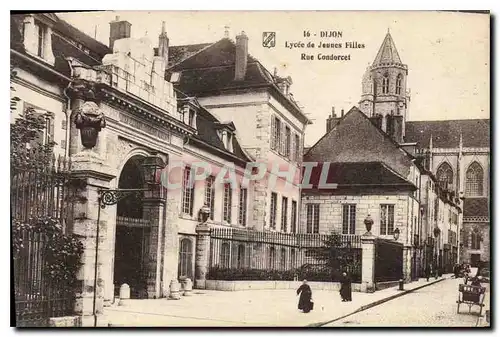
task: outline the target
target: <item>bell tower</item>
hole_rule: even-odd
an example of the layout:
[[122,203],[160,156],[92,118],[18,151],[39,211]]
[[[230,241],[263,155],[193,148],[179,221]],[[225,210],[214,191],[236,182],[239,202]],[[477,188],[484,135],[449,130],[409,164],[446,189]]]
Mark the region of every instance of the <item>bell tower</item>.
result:
[[408,69],[407,65],[402,63],[390,32],[388,31],[373,63],[367,67],[362,80],[362,94],[359,103],[359,109],[369,117],[382,122],[377,123],[381,128],[399,143],[403,143],[404,132],[410,98],[409,91],[407,91],[407,81]]

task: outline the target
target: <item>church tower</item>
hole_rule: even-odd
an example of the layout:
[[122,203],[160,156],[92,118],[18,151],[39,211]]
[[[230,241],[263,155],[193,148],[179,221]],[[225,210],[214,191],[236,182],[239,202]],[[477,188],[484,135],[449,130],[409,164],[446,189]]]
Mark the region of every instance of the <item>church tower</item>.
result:
[[360,110],[373,120],[383,130],[399,143],[403,142],[405,123],[407,116],[410,97],[407,91],[407,84],[408,66],[402,63],[391,35],[388,31],[372,65],[367,67],[362,80],[362,93],[359,105]]

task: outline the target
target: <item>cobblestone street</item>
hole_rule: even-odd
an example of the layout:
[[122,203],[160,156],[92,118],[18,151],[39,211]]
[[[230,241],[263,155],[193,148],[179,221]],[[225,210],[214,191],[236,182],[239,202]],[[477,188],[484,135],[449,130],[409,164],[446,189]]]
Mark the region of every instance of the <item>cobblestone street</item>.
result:
[[[458,285],[464,281],[461,279],[449,279],[431,286],[420,289],[416,291],[361,312],[344,318],[326,325],[324,327],[346,327],[353,326],[372,327],[376,326],[383,327],[415,327],[419,326],[434,327],[467,327],[484,326],[486,320],[478,318],[479,306],[473,306],[470,314],[468,313],[469,307],[464,304],[460,304],[460,313],[457,314]],[[490,310],[489,291],[489,284],[483,284],[487,289],[482,315],[485,315],[486,310]]]

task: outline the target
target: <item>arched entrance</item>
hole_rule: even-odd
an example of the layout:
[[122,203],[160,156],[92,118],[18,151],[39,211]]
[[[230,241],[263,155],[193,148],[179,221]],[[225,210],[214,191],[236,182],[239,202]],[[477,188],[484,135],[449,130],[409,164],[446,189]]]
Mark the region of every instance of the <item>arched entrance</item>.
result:
[[[119,295],[119,287],[125,283],[130,286],[131,298],[147,298],[148,256],[150,229],[149,223],[145,218],[145,214],[143,202],[144,193],[140,192],[139,193],[127,196],[118,202],[117,208],[115,250],[114,273],[115,295]],[[144,188],[144,179],[143,170],[141,166],[144,157],[140,156],[134,156],[127,161],[123,168],[119,178],[118,189],[139,189]]]

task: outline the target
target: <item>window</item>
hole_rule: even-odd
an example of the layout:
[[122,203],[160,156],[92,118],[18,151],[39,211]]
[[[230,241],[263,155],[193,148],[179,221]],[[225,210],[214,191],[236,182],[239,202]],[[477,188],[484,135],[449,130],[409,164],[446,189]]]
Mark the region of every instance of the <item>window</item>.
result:
[[465,194],[468,196],[479,196],[483,195],[483,170],[477,162],[473,162],[469,167],[466,172],[466,179]]
[[401,95],[402,89],[402,76],[400,73],[397,77],[396,82],[396,93],[397,95]]
[[186,167],[184,172],[183,187],[183,193],[182,212],[186,214],[193,215],[194,188],[194,183],[193,178],[191,174],[191,169],[190,167]]
[[237,264],[237,268],[242,268],[246,267],[245,264],[245,246],[242,244],[241,243],[238,247]]
[[227,222],[227,223],[231,223],[231,216],[232,196],[232,189],[230,184],[226,183],[225,185],[224,183],[224,190],[223,211],[223,220]]
[[392,235],[394,230],[394,205],[388,205],[384,204],[386,205],[381,205],[380,222],[380,235]]
[[270,227],[271,229],[275,229],[276,227],[276,223],[277,203],[277,194],[273,192],[271,194],[270,214]]
[[308,233],[319,233],[319,204],[308,204],[307,207],[306,231]]
[[471,249],[480,249],[481,235],[481,233],[477,230],[479,229],[474,229],[471,234]]
[[42,57],[43,59],[45,51],[44,49],[45,41],[45,37],[47,29],[46,26],[39,22],[35,21],[35,28],[37,35],[37,56]]
[[276,117],[272,117],[271,128],[272,126],[271,143],[271,149],[276,150],[277,150],[281,143],[281,121]]
[[275,268],[275,249],[274,247],[270,247],[269,252],[269,256],[268,265],[270,270],[274,270]]
[[290,158],[291,144],[291,132],[290,127],[286,126],[285,129],[285,144],[284,155],[288,158]]
[[54,123],[55,115],[52,113],[42,109],[38,108],[38,107],[24,101],[24,111],[28,111],[29,108],[29,113],[38,118],[43,118],[45,121],[45,126],[44,130],[37,135],[38,136],[32,142],[44,145],[48,144],[54,141],[55,127]]
[[189,109],[189,126],[194,127],[195,115],[195,111],[191,109]]
[[440,187],[447,190],[450,189],[453,183],[453,172],[451,166],[447,163],[445,162],[440,165],[437,170],[436,176],[439,183]]
[[215,190],[215,186],[214,188],[215,181],[215,177],[211,175],[206,178],[205,185],[205,205],[209,207],[210,209],[210,219],[214,221],[214,210]]
[[178,274],[179,278],[184,276],[192,279],[192,259],[193,255],[192,246],[192,240],[185,238],[180,241],[179,259],[179,263]]
[[284,248],[281,249],[280,260],[280,268],[281,270],[285,270],[286,268],[286,249]]
[[240,189],[239,200],[239,207],[238,220],[238,224],[244,226],[246,225],[247,211],[247,201],[248,197],[247,194],[248,190],[246,188],[242,188]]
[[288,211],[288,198],[286,197],[282,197],[282,201],[281,218],[281,231],[286,232],[288,231],[287,215]]
[[342,204],[343,213],[343,217],[342,234],[355,234],[356,211],[356,205],[354,204],[344,204],[343,206]]
[[292,200],[291,209],[291,231],[292,233],[296,233],[297,217],[297,202],[294,200]]
[[221,259],[220,263],[222,268],[229,268],[230,262],[230,247],[229,243],[225,242],[227,243],[223,243],[221,247]]
[[388,73],[385,73],[382,80],[382,93],[384,94],[389,92],[389,77]]
[[302,158],[302,153],[301,149],[300,136],[297,134],[295,134],[295,140],[294,144],[295,148],[295,161],[300,162]]

